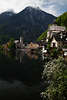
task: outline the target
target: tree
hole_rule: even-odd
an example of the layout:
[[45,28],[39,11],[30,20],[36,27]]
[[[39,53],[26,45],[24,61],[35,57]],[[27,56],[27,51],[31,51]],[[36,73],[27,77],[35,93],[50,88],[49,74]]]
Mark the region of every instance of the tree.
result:
[[65,13],[58,17],[56,20],[57,25],[64,26],[67,28],[67,12],[65,12]]
[[8,44],[8,49],[13,50],[15,49],[14,39],[12,37],[7,44]]

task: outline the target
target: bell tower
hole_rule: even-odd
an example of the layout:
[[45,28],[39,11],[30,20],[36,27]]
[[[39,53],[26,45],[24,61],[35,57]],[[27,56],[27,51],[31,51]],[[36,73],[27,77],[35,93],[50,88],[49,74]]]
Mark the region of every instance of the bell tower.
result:
[[23,46],[23,37],[20,36],[20,47],[22,50]]

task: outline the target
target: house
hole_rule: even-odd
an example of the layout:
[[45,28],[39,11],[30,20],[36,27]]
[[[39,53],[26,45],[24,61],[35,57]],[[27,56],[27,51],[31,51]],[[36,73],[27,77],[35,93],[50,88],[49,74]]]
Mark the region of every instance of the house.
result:
[[16,49],[21,47],[20,46],[19,40],[16,40],[14,41]]
[[[54,48],[52,47],[61,48],[65,46],[65,43],[67,43],[67,40],[65,39],[65,37],[63,37],[63,34],[62,37],[59,34],[54,35],[51,39],[50,47]],[[67,45],[67,44],[66,45]]]
[[58,26],[55,24],[51,25],[48,29],[47,36],[47,40],[46,38],[47,42],[49,38],[51,39],[54,34],[61,33],[61,34],[66,31],[66,28],[62,26]]
[[67,47],[67,32],[66,31],[64,32],[60,32],[53,35],[51,39],[51,47]]
[[39,48],[39,45],[36,43],[32,43],[31,41],[31,43],[27,45],[27,48],[31,49],[35,49]]
[[44,46],[42,46],[42,50],[41,50],[43,54],[46,54],[47,52],[47,48],[46,50]]
[[66,28],[62,26],[57,26],[56,24],[52,24],[54,25],[49,26],[47,34],[46,42],[47,44],[49,40],[51,43],[50,42],[50,47],[57,47],[55,48],[61,47],[66,44],[67,46],[67,35]]
[[56,47],[57,49],[58,45],[58,42],[55,38],[54,36],[53,39],[52,39],[50,47],[53,47],[51,48]]

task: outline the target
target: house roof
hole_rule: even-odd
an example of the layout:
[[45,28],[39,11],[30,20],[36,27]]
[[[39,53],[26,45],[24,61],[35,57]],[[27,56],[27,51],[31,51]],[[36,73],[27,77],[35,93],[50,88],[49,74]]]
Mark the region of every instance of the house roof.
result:
[[53,24],[54,25],[50,26],[48,30],[51,31],[65,31],[66,29],[66,28],[62,26],[58,26]]
[[63,43],[63,39],[62,39],[58,36],[53,35],[52,40],[54,37],[56,41],[62,41]]
[[15,40],[14,42],[15,44],[19,42],[19,40]]
[[[63,33],[60,32],[55,34],[52,36],[52,38],[55,37],[56,41],[60,41],[65,42],[67,43],[67,32],[61,32]],[[62,38],[61,36],[62,34]]]

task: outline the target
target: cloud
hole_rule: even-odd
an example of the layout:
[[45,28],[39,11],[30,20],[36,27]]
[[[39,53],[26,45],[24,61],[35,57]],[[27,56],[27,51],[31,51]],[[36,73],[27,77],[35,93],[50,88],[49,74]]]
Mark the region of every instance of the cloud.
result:
[[43,10],[56,16],[58,16],[64,12],[67,11],[67,0],[1,0],[0,3],[0,12],[1,12],[5,11],[9,9],[13,9],[15,12],[19,12],[24,9],[24,8],[28,6],[39,7]]
[[64,12],[67,11],[67,0],[43,0],[42,8],[47,11],[47,12],[55,15],[55,16],[59,16],[60,15]]
[[43,1],[41,0],[34,0],[36,1],[32,0],[1,0],[0,3],[0,12],[1,12],[5,11],[9,9],[14,9],[15,12],[19,12],[20,11],[26,7],[29,6],[36,6],[34,7],[39,6],[40,8],[40,6]]

